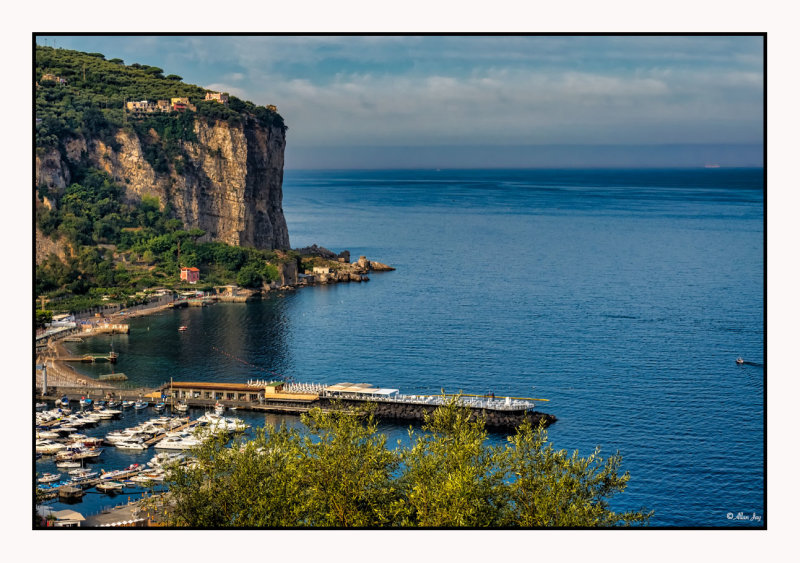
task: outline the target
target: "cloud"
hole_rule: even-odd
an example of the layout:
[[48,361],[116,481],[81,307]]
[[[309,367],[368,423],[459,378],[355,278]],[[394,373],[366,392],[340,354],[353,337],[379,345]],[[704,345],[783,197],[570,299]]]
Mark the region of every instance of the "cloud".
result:
[[477,140],[491,144],[586,143],[760,142],[763,134],[763,43],[761,37],[681,36],[564,37],[558,36],[367,36],[324,36],[72,38],[87,50],[158,66],[187,80],[261,104],[275,103],[289,126],[290,142],[298,146],[465,144]]
[[[274,83],[271,96],[279,101],[279,109],[289,123],[293,142],[300,144],[341,144],[343,130],[352,143],[438,144],[473,141],[478,136],[482,142],[503,143],[578,142],[682,142],[685,135],[698,142],[752,142],[761,139],[761,95],[759,78],[749,73],[663,72],[639,72],[629,77],[571,71],[550,73],[503,69],[462,77],[442,75],[420,76],[378,76],[370,74],[339,75],[332,83],[319,84],[307,79]],[[704,123],[717,122],[714,128],[704,128]]]

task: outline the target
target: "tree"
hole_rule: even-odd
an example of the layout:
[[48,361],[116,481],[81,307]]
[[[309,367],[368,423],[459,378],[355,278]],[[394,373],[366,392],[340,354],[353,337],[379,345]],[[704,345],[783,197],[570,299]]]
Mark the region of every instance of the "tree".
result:
[[236,281],[239,286],[250,288],[257,288],[263,283],[264,277],[255,264],[248,264],[241,268],[236,277]]
[[504,484],[503,452],[486,446],[487,435],[482,420],[471,420],[471,410],[461,407],[453,399],[427,417],[421,435],[410,434],[414,446],[405,452],[402,459],[405,467],[402,483],[407,500],[407,509],[401,517],[400,525],[434,527],[485,527],[499,525],[507,494]]
[[176,467],[166,475],[170,490],[170,524],[177,526],[208,527],[412,527],[585,527],[645,524],[652,513],[638,512],[615,513],[609,509],[608,498],[624,490],[630,476],[618,474],[621,460],[618,454],[604,461],[594,454],[586,458],[553,449],[546,441],[545,428],[524,424],[504,447],[489,447],[483,421],[471,419],[471,411],[452,400],[428,417],[421,433],[411,433],[412,445],[389,449],[371,414],[341,407],[329,413],[315,408],[302,418],[306,431],[269,426],[257,432],[255,439],[226,447],[227,437],[220,435],[194,452],[197,461],[188,467]]
[[36,320],[36,328],[43,328],[47,322],[48,323],[52,321],[53,312],[49,310],[35,310]]
[[397,453],[386,448],[386,436],[377,432],[377,423],[369,413],[364,421],[359,420],[365,414],[351,409],[327,413],[316,410],[302,419],[309,431],[303,441],[303,457],[300,465],[308,492],[306,525],[317,527],[378,527],[392,524],[394,520],[393,513],[398,500],[398,489],[392,475],[399,468],[399,457]]
[[646,522],[652,514],[644,511],[616,513],[609,509],[608,500],[617,493],[624,491],[630,477],[628,473],[618,474],[622,458],[618,453],[605,460],[599,457],[599,447],[588,457],[582,459],[576,449],[571,456],[564,450],[555,451],[551,443],[547,443],[547,435],[543,425],[535,429],[527,421],[509,441],[512,446],[508,452],[507,471],[513,478],[509,485],[510,499],[514,510],[509,514],[508,525],[526,527],[605,527],[620,524],[627,525]]

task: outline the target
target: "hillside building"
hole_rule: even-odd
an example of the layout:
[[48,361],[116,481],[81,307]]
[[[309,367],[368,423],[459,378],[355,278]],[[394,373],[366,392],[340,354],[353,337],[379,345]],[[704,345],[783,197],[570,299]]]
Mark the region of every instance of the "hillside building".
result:
[[199,280],[199,269],[195,267],[185,267],[181,268],[180,279],[186,281],[191,284],[196,284]]

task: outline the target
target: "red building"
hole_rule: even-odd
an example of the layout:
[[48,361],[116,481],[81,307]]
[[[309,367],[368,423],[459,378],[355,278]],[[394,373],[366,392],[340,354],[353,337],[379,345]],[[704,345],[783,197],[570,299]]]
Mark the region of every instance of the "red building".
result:
[[191,284],[197,283],[199,280],[199,269],[195,267],[185,267],[181,269],[180,279],[186,281]]

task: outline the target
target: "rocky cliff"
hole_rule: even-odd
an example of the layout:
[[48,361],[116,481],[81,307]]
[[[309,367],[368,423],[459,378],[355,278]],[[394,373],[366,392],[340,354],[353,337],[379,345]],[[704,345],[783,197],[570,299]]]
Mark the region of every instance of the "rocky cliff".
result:
[[149,144],[161,142],[156,132],[150,129],[149,138],[142,138],[127,129],[120,129],[114,136],[114,143],[107,143],[97,139],[78,137],[65,142],[62,151],[55,149],[36,156],[36,185],[46,185],[53,190],[63,190],[70,182],[69,164],[83,162],[106,171],[116,182],[125,187],[127,197],[134,201],[146,195],[158,197],[162,206],[169,205],[175,217],[182,220],[187,229],[200,228],[207,232],[206,238],[231,244],[266,249],[289,249],[288,231],[282,208],[282,185],[285,142],[285,130],[279,126],[265,126],[246,115],[239,124],[222,121],[210,122],[198,117],[194,123],[195,141],[184,141],[181,148],[182,156],[169,162],[166,172],[157,172],[145,157],[145,150]]

